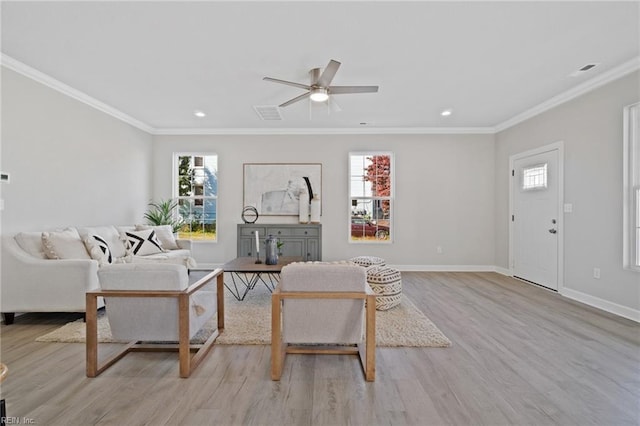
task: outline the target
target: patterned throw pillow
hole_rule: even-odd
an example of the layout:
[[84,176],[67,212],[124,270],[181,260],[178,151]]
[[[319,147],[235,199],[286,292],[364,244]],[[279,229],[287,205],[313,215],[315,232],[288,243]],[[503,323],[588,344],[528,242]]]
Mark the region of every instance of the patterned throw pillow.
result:
[[125,232],[126,237],[131,254],[141,256],[154,254],[163,252],[162,246],[156,235],[155,230],[151,229],[150,230],[136,231],[129,231]]
[[98,235],[95,234],[90,236],[84,241],[88,251],[92,258],[99,261],[100,265],[113,263],[113,257],[111,249],[105,239]]
[[169,225],[161,225],[157,226],[145,225],[136,225],[136,231],[152,229],[154,230],[158,239],[161,243],[163,250],[176,250],[180,249],[175,239],[172,227]]

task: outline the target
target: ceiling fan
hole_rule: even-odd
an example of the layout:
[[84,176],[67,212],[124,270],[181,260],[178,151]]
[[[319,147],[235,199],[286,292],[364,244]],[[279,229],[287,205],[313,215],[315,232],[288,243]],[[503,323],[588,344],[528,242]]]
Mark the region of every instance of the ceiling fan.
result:
[[309,85],[277,79],[269,77],[264,77],[263,80],[287,85],[307,90],[307,92],[283,103],[278,107],[284,107],[309,97],[312,101],[321,102],[328,100],[330,95],[339,94],[362,93],[373,93],[378,91],[378,86],[332,86],[330,85],[341,64],[339,61],[331,60],[321,74],[321,68],[315,68],[310,71],[310,83]]

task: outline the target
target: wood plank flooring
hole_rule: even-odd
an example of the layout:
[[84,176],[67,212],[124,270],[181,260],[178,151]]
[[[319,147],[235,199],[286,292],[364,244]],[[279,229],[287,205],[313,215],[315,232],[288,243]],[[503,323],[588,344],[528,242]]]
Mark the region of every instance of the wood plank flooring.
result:
[[165,353],[131,353],[94,380],[85,377],[85,348],[84,344],[38,343],[34,339],[77,317],[71,314],[28,314],[17,317],[13,326],[2,325],[0,358],[11,370],[1,389],[10,416],[29,419],[39,425],[453,425],[640,425],[640,325],[564,298],[555,293],[494,273],[404,272],[403,279],[404,293],[454,342],[451,348],[378,348],[376,382],[366,383],[357,356],[288,355],[280,383],[270,380],[270,346],[216,346],[189,379],[179,379],[177,354]]

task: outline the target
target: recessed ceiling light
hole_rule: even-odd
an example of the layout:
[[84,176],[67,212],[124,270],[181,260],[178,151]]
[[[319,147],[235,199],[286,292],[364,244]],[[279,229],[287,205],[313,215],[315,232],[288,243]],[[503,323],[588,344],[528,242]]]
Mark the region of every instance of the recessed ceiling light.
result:
[[441,112],[441,116],[446,117],[452,115],[452,109],[446,109]]
[[201,118],[206,116],[206,115],[203,111],[199,110],[195,110],[194,113],[195,116]]

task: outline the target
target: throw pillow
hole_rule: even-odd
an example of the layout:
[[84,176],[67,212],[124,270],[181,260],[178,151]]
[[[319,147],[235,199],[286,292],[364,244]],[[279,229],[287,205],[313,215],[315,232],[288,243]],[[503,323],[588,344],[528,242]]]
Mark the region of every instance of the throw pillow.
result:
[[45,254],[48,259],[91,259],[84,244],[75,228],[68,228],[62,231],[48,232],[43,232],[41,236]]
[[95,235],[97,235],[106,242],[109,247],[113,260],[114,259],[122,257],[126,255],[126,249],[125,240],[123,239],[121,234],[115,226],[111,225],[107,225],[105,226],[77,227],[78,232],[83,240],[83,242]]
[[100,265],[113,263],[113,256],[112,251],[109,245],[105,239],[98,235],[91,235],[84,240],[85,245],[91,257],[99,262]]
[[150,226],[152,225],[136,225],[136,231],[144,230],[153,229],[156,233],[157,238],[161,243],[164,250],[177,250],[181,248],[178,246],[174,236],[173,229],[170,225]]
[[19,246],[26,252],[35,257],[43,259],[47,259],[46,254],[45,256],[42,240],[42,232],[21,232],[15,235],[15,239]]
[[141,256],[159,253],[163,251],[161,243],[157,238],[154,229],[139,231],[128,231],[125,233],[131,254]]

